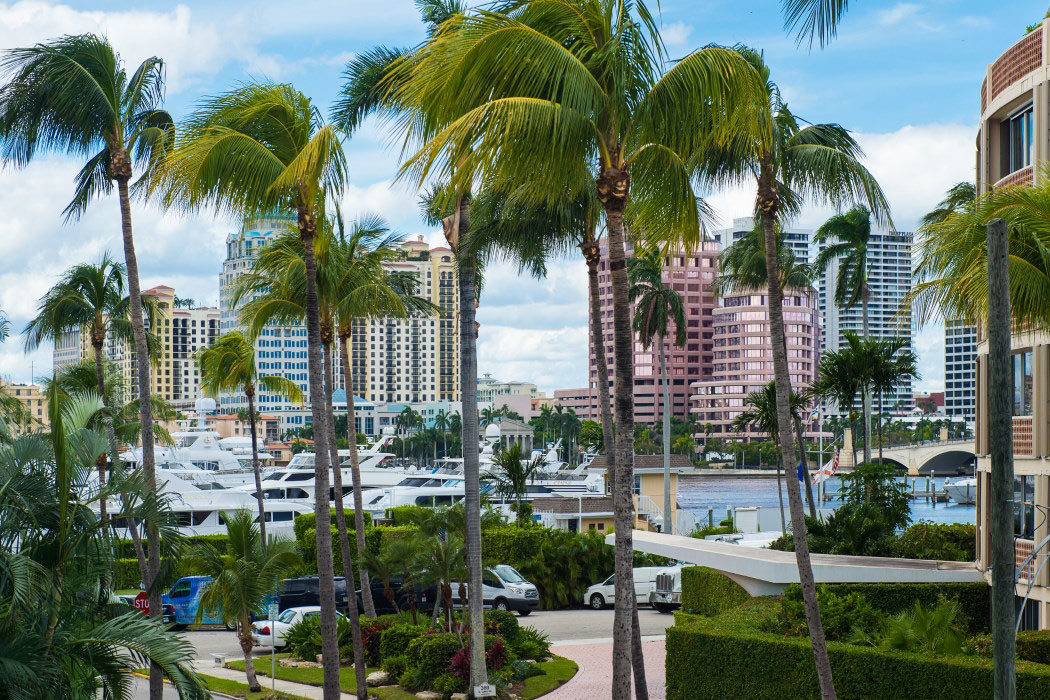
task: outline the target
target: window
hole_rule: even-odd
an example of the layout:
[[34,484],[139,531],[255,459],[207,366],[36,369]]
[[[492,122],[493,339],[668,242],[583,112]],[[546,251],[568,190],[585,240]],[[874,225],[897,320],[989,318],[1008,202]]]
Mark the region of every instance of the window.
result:
[[1015,353],[1013,357],[1014,384],[1013,407],[1013,416],[1031,416],[1031,408],[1032,386],[1033,379],[1032,356],[1031,351]]
[[1026,603],[1024,598],[1020,596],[1015,596],[1015,609],[1018,617],[1020,617],[1020,630],[1039,630],[1039,609],[1042,603],[1038,600],[1028,599]]
[[1000,129],[1001,154],[1000,175],[1002,177],[1031,165],[1033,140],[1033,112],[1032,105],[1028,105],[1013,115],[1001,122]]
[[187,580],[183,580],[176,583],[171,590],[169,594],[169,598],[177,598],[186,597],[190,595],[192,587],[191,582]]
[[1035,489],[1035,477],[1031,475],[1014,477],[1014,522],[1015,536],[1024,539],[1034,539]]

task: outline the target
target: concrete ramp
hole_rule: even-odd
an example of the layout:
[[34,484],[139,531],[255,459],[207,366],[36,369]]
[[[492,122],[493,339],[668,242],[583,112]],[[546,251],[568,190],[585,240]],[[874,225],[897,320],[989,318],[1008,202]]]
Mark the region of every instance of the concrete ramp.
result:
[[[702,540],[688,537],[633,530],[633,541],[635,550],[711,568],[723,572],[754,596],[779,594],[790,584],[799,582],[797,565],[794,553]],[[811,558],[816,583],[936,583],[984,581],[984,577],[977,569],[975,563],[819,554],[813,554]],[[615,534],[605,537],[608,544],[613,545]]]

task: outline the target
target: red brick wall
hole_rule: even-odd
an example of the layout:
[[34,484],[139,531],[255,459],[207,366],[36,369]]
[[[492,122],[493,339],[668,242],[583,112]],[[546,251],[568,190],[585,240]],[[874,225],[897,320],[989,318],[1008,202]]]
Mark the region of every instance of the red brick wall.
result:
[[[991,65],[990,74],[991,80],[990,91],[990,99],[994,99],[1010,85],[1018,81],[1042,65],[1043,61],[1042,50],[1042,28],[1030,33],[1007,51]],[[982,88],[982,112],[987,102]]]

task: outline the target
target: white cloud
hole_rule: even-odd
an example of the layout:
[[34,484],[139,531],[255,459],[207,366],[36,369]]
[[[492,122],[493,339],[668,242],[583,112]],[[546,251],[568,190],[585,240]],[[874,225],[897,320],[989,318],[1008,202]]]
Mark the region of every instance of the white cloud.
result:
[[882,11],[878,13],[878,19],[879,23],[885,26],[891,26],[914,17],[918,13],[920,8],[917,4],[907,3],[899,3],[891,8]]
[[664,25],[661,31],[661,35],[666,45],[672,47],[683,47],[688,41],[693,29],[691,25],[681,22],[676,22],[670,24]]

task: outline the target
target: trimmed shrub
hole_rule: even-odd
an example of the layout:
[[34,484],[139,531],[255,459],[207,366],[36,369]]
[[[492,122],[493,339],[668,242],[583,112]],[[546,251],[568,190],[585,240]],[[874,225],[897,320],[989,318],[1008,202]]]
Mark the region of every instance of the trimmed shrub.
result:
[[[516,615],[509,611],[493,610],[489,610],[484,613],[486,623],[492,623],[495,628],[493,632],[509,642],[513,642],[517,637],[519,630],[519,624]],[[488,632],[488,624],[486,626],[486,632]]]
[[394,620],[387,616],[376,618],[360,617],[360,623],[362,642],[366,664],[370,666],[379,665],[381,658],[381,652],[380,647],[382,634],[394,625]]
[[[312,512],[308,512],[295,517],[293,525],[295,536],[297,540],[301,540],[305,532],[310,529],[316,529],[316,515]],[[344,514],[349,532],[354,532],[355,514],[353,510],[349,510],[344,507]],[[371,514],[367,512],[363,512],[366,529],[370,527],[372,523]],[[330,510],[331,518],[331,522],[334,529],[336,525],[336,512],[334,508]]]
[[1050,664],[1050,630],[1045,629],[1036,631],[1022,631],[1017,634],[1016,646],[1017,658],[1023,660],[1043,664]]
[[740,605],[749,600],[752,596],[738,584],[719,571],[705,567],[683,567],[682,572],[682,609],[686,612],[708,616],[716,615]]
[[397,679],[403,674],[408,667],[408,658],[404,655],[398,655],[383,659],[381,666],[382,669],[391,675],[391,677]]
[[[371,552],[378,554],[383,542],[414,534],[417,529],[413,527],[371,527],[365,530],[366,548]],[[297,544],[304,562],[316,567],[316,532],[314,528],[308,528],[303,531],[301,536],[297,536]],[[342,558],[340,546],[333,546],[333,554],[335,570],[338,576],[342,571]],[[354,530],[348,530],[348,534],[351,544],[351,554],[354,559],[353,563],[356,568],[356,547],[354,543],[356,535]],[[332,529],[333,542],[338,542],[338,535],[337,530],[333,524]],[[303,514],[299,519],[311,514]]]
[[[775,602],[766,600],[713,618],[677,614],[675,626],[666,631],[666,684],[668,700],[692,700],[696,698],[739,697],[774,700],[819,697],[819,687],[808,638],[788,638],[756,630],[757,620],[775,610]],[[838,697],[844,700],[911,697],[927,700],[957,700],[990,698],[992,694],[992,660],[962,656],[938,657],[857,646],[829,640],[828,647]],[[1017,697],[1045,697],[1050,691],[1050,669],[1023,661],[1017,664]]]
[[422,506],[410,505],[387,508],[385,514],[393,526],[405,526],[414,525],[417,521],[421,513],[430,510]]
[[384,660],[389,657],[403,655],[411,641],[425,634],[425,628],[421,626],[399,623],[392,626],[382,631],[379,646],[379,653],[380,659]]
[[[984,582],[968,583],[845,583],[823,584],[827,591],[843,596],[853,592],[861,593],[874,608],[882,613],[893,614],[911,610],[916,602],[928,608],[935,607],[939,599],[956,600],[961,608],[962,622],[971,634],[989,630],[990,610],[990,587]],[[801,589],[796,585],[791,585],[785,592],[785,596],[801,599]]]
[[[833,640],[845,640],[851,633],[874,634],[878,630],[881,619],[880,614],[861,593],[855,592],[839,595],[829,590],[826,585],[822,584],[817,587],[817,598],[821,621],[826,637]],[[780,608],[763,627],[769,631],[773,631],[792,636],[808,636],[808,626],[801,594],[801,589],[795,586],[781,600]]]
[[893,545],[894,555],[902,558],[972,562],[976,560],[976,527],[971,524],[938,524],[927,522],[920,522],[911,526],[898,537]]
[[424,679],[431,680],[448,671],[453,657],[461,647],[459,641],[455,635],[450,633],[438,633],[424,638],[425,640],[419,648],[419,658],[418,669]]
[[435,678],[432,684],[432,689],[437,692],[447,695],[454,693],[461,693],[467,690],[468,681],[461,678],[451,673],[446,672]]

